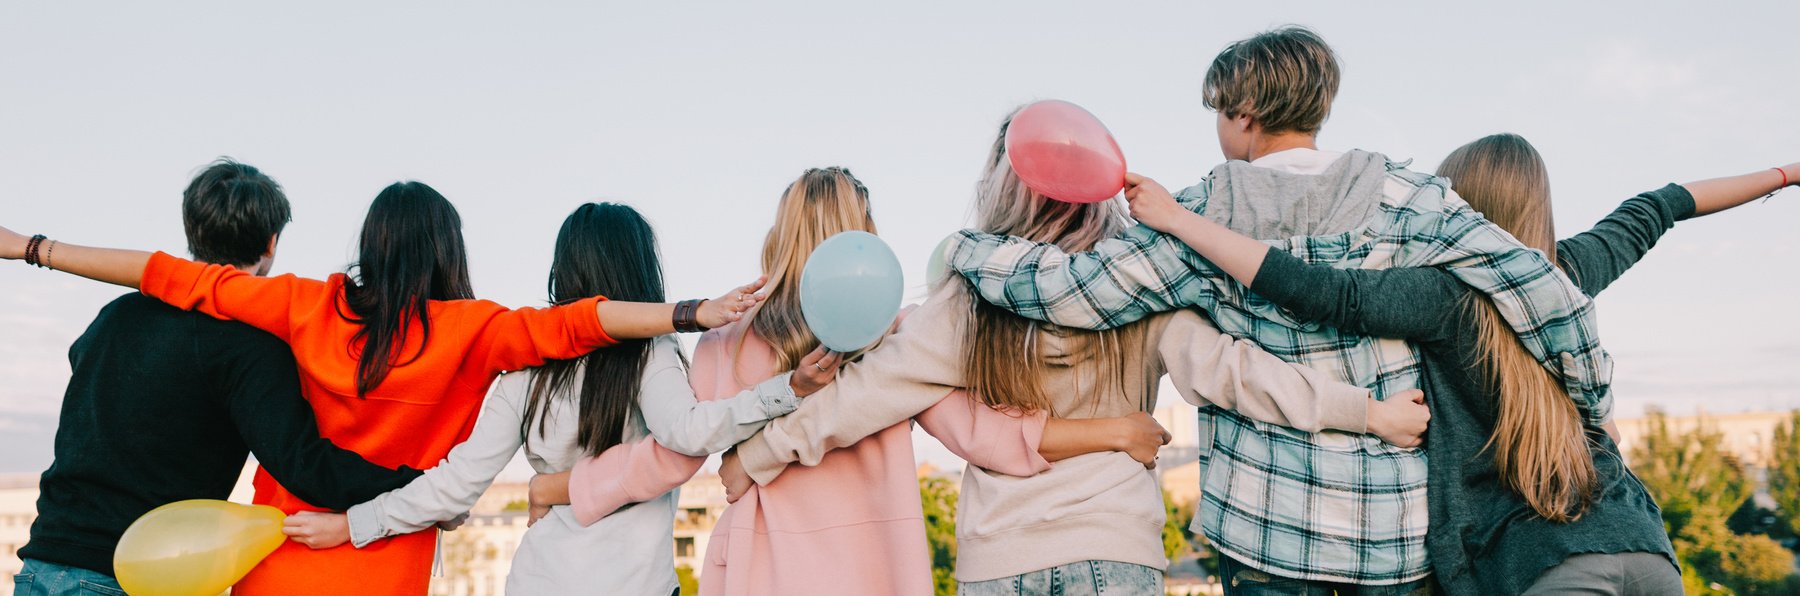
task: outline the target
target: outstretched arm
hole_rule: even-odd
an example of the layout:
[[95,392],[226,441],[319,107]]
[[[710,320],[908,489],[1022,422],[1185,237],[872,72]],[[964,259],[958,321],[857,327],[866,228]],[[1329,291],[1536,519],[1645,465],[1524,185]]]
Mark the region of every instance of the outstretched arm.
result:
[[1740,175],[1689,182],[1682,185],[1694,196],[1694,216],[1703,216],[1739,206],[1788,186],[1800,186],[1800,161],[1777,168],[1770,168]]
[[[38,246],[34,256],[38,265],[103,282],[135,289],[140,286],[145,266],[152,253],[142,251],[88,247],[59,241],[54,239],[44,239]],[[0,258],[11,260],[24,260],[32,239],[0,226]]]
[[1583,292],[1590,296],[1596,296],[1638,262],[1676,222],[1721,211],[1742,205],[1780,189],[1785,181],[1789,185],[1800,185],[1800,164],[1791,164],[1783,168],[1771,168],[1736,176],[1710,179],[1678,185],[1671,184],[1659,189],[1642,193],[1628,200],[1589,230],[1557,242],[1558,262]]

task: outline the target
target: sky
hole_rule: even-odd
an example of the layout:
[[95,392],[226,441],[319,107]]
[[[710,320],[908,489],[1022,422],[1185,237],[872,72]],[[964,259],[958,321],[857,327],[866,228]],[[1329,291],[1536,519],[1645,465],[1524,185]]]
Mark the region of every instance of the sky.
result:
[[[1279,24],[1312,26],[1339,52],[1344,73],[1339,98],[1319,140],[1321,148],[1376,150],[1429,172],[1451,149],[1489,133],[1518,132],[1538,147],[1550,167],[1559,231],[1578,233],[1638,191],[1800,161],[1800,46],[1792,32],[1800,3],[1754,2],[1719,6],[1518,2],[1472,7],[1425,4],[1259,3],[1236,8],[1176,2],[620,3],[327,2],[7,3],[0,6],[0,226],[74,242],[184,253],[179,193],[196,169],[222,155],[256,164],[284,184],[295,208],[274,271],[323,278],[349,262],[366,205],[384,185],[403,178],[428,182],[452,200],[463,215],[476,294],[512,306],[542,305],[551,247],[561,219],[583,201],[611,200],[636,206],[658,227],[672,298],[713,296],[758,275],[756,256],[783,187],[808,166],[847,165],[868,185],[881,234],[899,256],[916,297],[929,251],[942,237],[967,224],[975,180],[999,120],[1017,104],[1054,97],[1080,103],[1109,125],[1133,169],[1177,188],[1196,182],[1223,158],[1199,88],[1207,63],[1227,43]],[[1800,408],[1800,329],[1800,189],[1675,228],[1648,258],[1598,299],[1603,342],[1617,360],[1615,383],[1621,416],[1655,405],[1680,413]],[[47,466],[68,369],[66,351],[98,309],[123,290],[13,263],[0,263],[0,473],[35,473]],[[923,438],[922,458],[953,466],[944,449]]]

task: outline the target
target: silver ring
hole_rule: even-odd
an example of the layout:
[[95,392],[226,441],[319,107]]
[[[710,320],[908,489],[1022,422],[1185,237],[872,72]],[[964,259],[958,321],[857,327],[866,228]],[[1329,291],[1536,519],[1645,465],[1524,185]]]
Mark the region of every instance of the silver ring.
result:
[[828,372],[824,368],[817,363],[815,361],[814,365],[816,369],[823,373],[824,372]]

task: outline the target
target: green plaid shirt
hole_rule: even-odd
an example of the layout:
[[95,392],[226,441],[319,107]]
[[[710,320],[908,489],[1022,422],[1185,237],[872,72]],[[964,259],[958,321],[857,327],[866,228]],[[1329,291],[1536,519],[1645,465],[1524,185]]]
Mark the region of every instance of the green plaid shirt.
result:
[[[1394,448],[1372,436],[1331,432],[1306,433],[1210,408],[1201,410],[1202,504],[1196,525],[1221,551],[1265,572],[1302,579],[1377,585],[1413,581],[1430,573],[1422,542],[1428,525],[1424,452]],[[1085,253],[1067,254],[1052,245],[964,230],[947,253],[950,266],[969,279],[984,298],[1029,318],[1077,328],[1102,329],[1124,325],[1156,312],[1192,307],[1206,311],[1224,332],[1253,341],[1282,359],[1311,366],[1383,396],[1419,386],[1419,364],[1415,350],[1399,340],[1372,338],[1293,319],[1280,308],[1250,292],[1174,238],[1139,225]],[[1562,381],[1586,417],[1597,423],[1610,415],[1611,361],[1599,344],[1592,302],[1541,253],[1527,248],[1469,208],[1441,179],[1388,163],[1384,193],[1366,225],[1350,232],[1269,241],[1305,261],[1347,268],[1443,267],[1491,299],[1531,352]],[[1205,215],[1212,186],[1212,177],[1176,196],[1186,208]]]

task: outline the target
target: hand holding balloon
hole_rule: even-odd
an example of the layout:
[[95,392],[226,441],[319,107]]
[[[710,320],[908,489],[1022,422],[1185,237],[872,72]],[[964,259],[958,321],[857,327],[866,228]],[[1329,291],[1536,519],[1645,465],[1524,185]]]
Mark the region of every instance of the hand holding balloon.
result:
[[330,513],[303,511],[288,516],[283,525],[283,532],[289,539],[313,549],[333,548],[348,542],[350,534],[346,515],[339,513]]
[[789,383],[796,396],[803,398],[816,392],[832,382],[843,359],[840,353],[832,352],[821,346],[804,357],[790,376]]
[[1127,186],[1124,193],[1128,201],[1131,216],[1140,223],[1160,232],[1173,233],[1175,228],[1184,217],[1195,217],[1194,213],[1187,210],[1177,203],[1166,189],[1154,180],[1134,173],[1126,173]]

